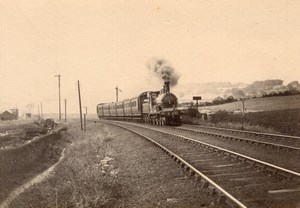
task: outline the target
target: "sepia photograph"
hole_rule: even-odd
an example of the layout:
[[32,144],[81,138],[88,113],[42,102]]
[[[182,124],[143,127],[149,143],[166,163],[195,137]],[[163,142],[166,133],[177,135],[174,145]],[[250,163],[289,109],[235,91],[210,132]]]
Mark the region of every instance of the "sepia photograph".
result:
[[295,0],[56,0],[0,0],[0,208],[247,208],[300,208],[300,1]]

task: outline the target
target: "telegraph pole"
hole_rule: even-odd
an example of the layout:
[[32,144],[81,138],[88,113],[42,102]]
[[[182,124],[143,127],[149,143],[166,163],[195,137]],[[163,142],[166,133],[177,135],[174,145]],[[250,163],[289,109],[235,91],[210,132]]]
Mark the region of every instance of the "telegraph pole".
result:
[[41,116],[43,119],[43,110],[42,101],[41,104]]
[[85,107],[84,120],[84,133],[86,130],[86,120],[87,110],[87,106],[83,106]]
[[40,108],[38,104],[38,117],[40,117]]
[[118,87],[114,88],[116,89],[116,102],[118,102],[118,91],[119,91]]
[[65,122],[67,122],[67,99],[63,100],[65,101]]
[[83,131],[83,127],[82,116],[82,112],[81,101],[80,88],[80,84],[78,79],[78,89],[79,103],[80,117],[81,127],[81,131]]
[[57,77],[58,77],[58,81],[59,95],[59,120],[61,120],[61,100],[60,85],[60,79],[61,75],[59,74],[54,76]]
[[242,130],[244,130],[244,126],[245,116],[245,98],[241,98],[242,104],[242,119],[243,117],[242,126]]
[[244,105],[245,100],[244,99],[240,100],[242,101],[242,112],[243,118],[245,115],[245,103]]
[[119,89],[118,86],[114,89],[116,89],[116,102],[118,102],[118,94],[119,90],[121,92],[123,91]]

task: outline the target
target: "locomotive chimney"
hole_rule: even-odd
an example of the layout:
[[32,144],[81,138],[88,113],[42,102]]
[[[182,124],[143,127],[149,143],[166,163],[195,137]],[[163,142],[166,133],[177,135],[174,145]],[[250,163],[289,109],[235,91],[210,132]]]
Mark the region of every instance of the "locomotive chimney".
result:
[[166,89],[164,84],[162,87],[163,87],[161,91],[161,93],[166,93]]
[[165,93],[169,93],[170,91],[170,82],[169,81],[165,81],[164,85],[165,83],[164,87]]

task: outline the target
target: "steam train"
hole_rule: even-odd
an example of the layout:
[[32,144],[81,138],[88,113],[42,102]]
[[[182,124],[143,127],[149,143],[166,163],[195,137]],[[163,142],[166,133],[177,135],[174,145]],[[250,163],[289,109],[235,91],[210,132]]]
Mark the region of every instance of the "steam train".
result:
[[161,91],[147,91],[142,93],[138,96],[131,99],[127,99],[120,102],[105,103],[101,103],[97,105],[97,115],[99,119],[125,120],[133,121],[142,122],[148,123],[156,125],[175,125],[179,126],[182,122],[180,112],[177,108],[178,101],[176,96],[170,92],[169,82],[167,81]]

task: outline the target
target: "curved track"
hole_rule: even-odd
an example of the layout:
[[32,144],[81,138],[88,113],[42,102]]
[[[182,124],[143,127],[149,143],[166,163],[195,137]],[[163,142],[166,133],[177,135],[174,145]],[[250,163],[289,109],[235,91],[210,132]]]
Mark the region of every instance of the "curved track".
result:
[[182,130],[189,131],[206,135],[210,135],[227,139],[232,140],[238,140],[257,145],[257,144],[265,146],[269,146],[273,148],[285,150],[290,151],[295,151],[296,153],[300,153],[300,137],[284,135],[264,133],[249,131],[230,129],[195,125],[184,125],[176,129]]
[[200,181],[201,187],[210,187],[212,193],[218,193],[220,202],[224,201],[231,206],[242,207],[281,207],[287,203],[297,206],[299,198],[300,188],[300,173],[295,172],[269,163],[218,147],[187,137],[142,125],[134,124],[130,124],[122,122],[105,122],[105,123],[117,125],[140,135],[146,138],[167,153],[182,168],[197,181]]

